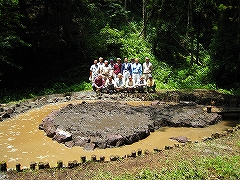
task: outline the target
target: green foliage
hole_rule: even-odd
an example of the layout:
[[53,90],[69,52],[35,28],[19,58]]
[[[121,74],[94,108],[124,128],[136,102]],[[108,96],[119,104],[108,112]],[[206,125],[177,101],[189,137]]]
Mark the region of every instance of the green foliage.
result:
[[12,58],[12,54],[14,54],[16,48],[18,48],[22,46],[29,46],[31,45],[22,40],[21,35],[21,31],[25,28],[22,23],[20,19],[24,16],[23,15],[17,11],[18,7],[18,1],[16,0],[9,0],[7,1],[0,1],[0,52],[1,50],[0,57],[0,81],[1,79],[1,75],[3,75],[8,72],[7,71],[7,67],[12,66],[13,68],[22,69],[22,68],[16,60]]

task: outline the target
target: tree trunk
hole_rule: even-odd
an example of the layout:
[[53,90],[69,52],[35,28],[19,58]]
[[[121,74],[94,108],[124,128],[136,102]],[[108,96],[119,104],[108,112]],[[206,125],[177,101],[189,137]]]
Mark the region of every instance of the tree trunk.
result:
[[[33,35],[33,30],[32,25],[30,20],[29,15],[27,12],[26,8],[26,4],[25,0],[19,0],[20,11],[24,16],[24,20],[26,28],[26,30],[29,32],[25,34],[29,37],[29,38],[31,42],[32,47],[34,56],[36,57],[37,50],[36,49],[36,45],[34,40],[32,36],[33,36],[32,33]],[[36,59],[38,58],[33,58]]]
[[189,21],[189,25],[188,29],[189,27],[188,31],[191,33],[189,33],[190,37],[190,48],[191,52],[190,50],[191,56],[191,64],[195,63],[194,62],[194,46],[193,39],[194,41],[193,26],[193,18],[192,20],[193,16],[192,11],[193,11],[192,6],[192,0],[189,0],[189,15],[188,19]]
[[143,28],[142,32],[144,40],[146,37],[146,18],[147,20],[146,13],[146,5],[147,1],[146,3],[147,0],[143,0],[143,7],[142,11],[143,19]]
[[236,12],[238,27],[238,44],[239,50],[238,55],[239,53],[238,58],[238,62],[236,71],[234,79],[235,82],[238,81],[239,76],[240,72],[239,74],[240,69],[239,71],[240,65],[240,1],[237,1],[237,14]]

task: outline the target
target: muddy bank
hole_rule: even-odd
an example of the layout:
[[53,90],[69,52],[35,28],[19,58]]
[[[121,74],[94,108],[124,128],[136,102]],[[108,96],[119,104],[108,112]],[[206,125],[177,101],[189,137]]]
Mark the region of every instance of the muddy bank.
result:
[[163,91],[151,94],[139,93],[130,94],[126,93],[116,94],[111,95],[105,94],[97,94],[91,91],[79,92],[68,93],[62,94],[56,94],[43,96],[23,101],[23,102],[7,104],[0,104],[0,121],[10,118],[34,108],[38,108],[43,106],[47,104],[51,104],[63,102],[67,102],[71,100],[91,100],[124,101],[152,101],[157,100],[165,102],[173,102],[188,101],[192,101],[198,104],[203,105],[227,106],[234,107],[240,107],[240,97],[231,95],[222,94],[212,90],[192,90],[190,91]]
[[97,147],[103,149],[105,148],[116,147],[123,145],[131,144],[149,136],[151,132],[164,126],[181,127],[205,127],[209,125],[217,123],[221,120],[221,116],[216,113],[208,113],[203,110],[204,105],[198,105],[195,103],[184,102],[171,104],[157,101],[153,101],[152,106],[132,106],[124,103],[105,101],[97,101],[99,102],[90,103],[84,102],[76,105],[70,104],[57,111],[54,111],[47,116],[40,125],[39,128],[45,131],[48,137],[50,137],[60,143],[64,143],[67,147],[78,146],[82,146],[86,150],[91,150]]

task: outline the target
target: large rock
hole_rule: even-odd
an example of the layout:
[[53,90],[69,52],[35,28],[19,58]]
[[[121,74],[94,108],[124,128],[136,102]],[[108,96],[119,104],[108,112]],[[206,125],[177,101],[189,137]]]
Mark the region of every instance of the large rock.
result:
[[45,131],[47,136],[51,138],[53,138],[56,134],[56,128],[53,124],[49,124],[44,126],[44,131]]
[[80,136],[75,136],[77,137],[73,137],[74,145],[77,146],[81,146],[81,147],[85,146],[85,144],[89,142],[89,138],[84,137]]
[[59,143],[67,142],[68,141],[72,140],[72,136],[71,133],[68,132],[61,129],[59,129],[57,128],[55,132],[55,136],[54,134],[53,140],[55,140]]
[[131,144],[149,136],[151,132],[164,126],[172,126],[177,127],[181,126],[190,127],[204,127],[219,122],[222,117],[215,113],[208,113],[203,111],[203,107],[192,102],[184,102],[172,104],[155,102],[150,106],[131,106],[125,103],[102,101],[104,102],[98,102],[93,103],[69,104],[58,111],[53,111],[45,118],[44,118],[42,123],[39,127],[44,129],[48,136],[60,143],[70,141],[72,142],[65,143],[67,147],[78,146],[84,147],[85,150],[91,150],[96,147],[102,149],[108,147],[116,147],[127,144]]
[[179,136],[175,137],[171,137],[170,139],[175,140],[181,143],[185,143],[188,142],[189,139],[187,137],[183,136]]
[[95,148],[95,144],[93,143],[86,143],[84,146],[84,150],[90,151],[94,149]]
[[119,134],[114,134],[116,135],[108,135],[107,138],[107,144],[110,146],[117,146],[117,147],[123,144],[124,140],[123,136]]

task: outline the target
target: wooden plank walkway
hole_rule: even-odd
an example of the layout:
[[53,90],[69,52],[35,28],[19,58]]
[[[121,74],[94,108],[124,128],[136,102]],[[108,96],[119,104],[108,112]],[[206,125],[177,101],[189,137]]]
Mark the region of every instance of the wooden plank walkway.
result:
[[[211,106],[207,106],[209,107],[211,107],[211,112],[214,113],[240,113],[240,108],[228,107],[221,107]],[[205,106],[204,110],[207,111],[207,107],[206,108]]]

